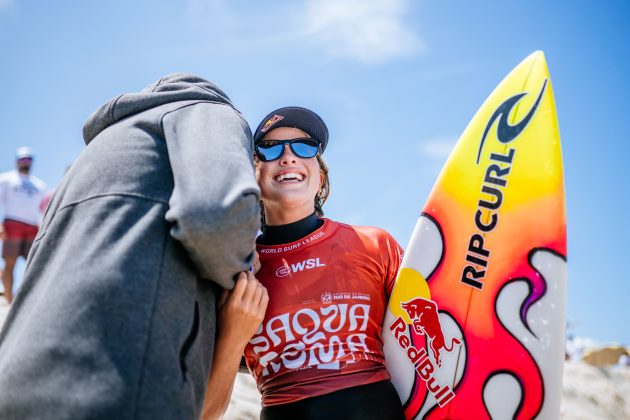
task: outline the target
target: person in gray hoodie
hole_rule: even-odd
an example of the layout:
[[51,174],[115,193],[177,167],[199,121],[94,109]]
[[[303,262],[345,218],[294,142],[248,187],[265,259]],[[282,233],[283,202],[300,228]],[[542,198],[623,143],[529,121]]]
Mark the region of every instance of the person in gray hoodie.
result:
[[105,104],[89,118],[84,128],[85,150],[71,167],[54,194],[30,254],[21,289],[0,332],[0,418],[117,418],[199,418],[212,358],[216,323],[215,316],[216,294],[220,287],[231,289],[237,276],[252,265],[254,240],[259,226],[259,192],[252,165],[251,132],[245,120],[220,89],[203,79],[184,73],[164,77],[138,93],[123,94]]

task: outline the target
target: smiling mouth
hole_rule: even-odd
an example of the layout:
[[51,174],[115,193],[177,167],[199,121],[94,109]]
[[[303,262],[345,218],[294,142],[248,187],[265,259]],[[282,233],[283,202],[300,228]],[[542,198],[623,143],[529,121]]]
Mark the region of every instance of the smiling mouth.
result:
[[305,176],[299,173],[284,173],[274,177],[274,181],[281,183],[293,183],[302,182]]

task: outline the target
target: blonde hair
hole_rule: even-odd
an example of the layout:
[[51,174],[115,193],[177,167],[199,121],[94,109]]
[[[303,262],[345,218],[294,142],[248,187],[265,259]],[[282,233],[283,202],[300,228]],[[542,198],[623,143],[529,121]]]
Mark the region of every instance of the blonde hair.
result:
[[327,165],[319,153],[316,157],[320,167],[320,172],[322,175],[322,184],[318,192],[315,197],[314,202],[315,212],[317,216],[321,217],[324,215],[323,208],[322,208],[328,197],[330,192],[330,182],[328,173],[329,169]]

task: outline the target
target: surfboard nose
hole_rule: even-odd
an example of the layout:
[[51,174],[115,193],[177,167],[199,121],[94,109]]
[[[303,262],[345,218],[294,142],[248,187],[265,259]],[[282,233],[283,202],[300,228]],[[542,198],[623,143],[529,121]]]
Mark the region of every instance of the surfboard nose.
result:
[[549,79],[549,72],[546,57],[542,50],[536,50],[528,56],[520,63],[518,64],[510,74],[515,73],[523,73],[527,79],[532,78],[543,78]]

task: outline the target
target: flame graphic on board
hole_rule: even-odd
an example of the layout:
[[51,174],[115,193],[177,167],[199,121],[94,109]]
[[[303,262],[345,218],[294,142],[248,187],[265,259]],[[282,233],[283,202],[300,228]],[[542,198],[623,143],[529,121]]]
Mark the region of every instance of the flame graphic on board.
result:
[[[473,412],[476,418],[501,418],[532,418],[541,413],[545,396],[545,381],[539,365],[554,338],[537,333],[546,317],[552,316],[554,304],[562,296],[555,296],[555,289],[550,291],[548,280],[557,281],[562,279],[565,267],[566,242],[562,233],[557,241],[546,241],[544,246],[529,247],[529,252],[517,252],[518,247],[503,246],[507,258],[497,258],[504,263],[495,264],[493,274],[486,282],[482,293],[463,287],[453,287],[453,282],[445,279],[457,279],[459,274],[451,260],[458,257],[453,250],[466,245],[449,242],[453,249],[444,248],[437,266],[427,279],[431,292],[431,298],[438,302],[452,302],[439,304],[440,322],[448,332],[447,340],[458,339],[464,343],[454,354],[446,354],[446,364],[437,370],[441,377],[456,378],[450,385],[456,394],[457,403],[440,407],[427,390],[425,383],[416,377],[405,408],[406,418],[468,418]],[[425,214],[426,220],[435,224],[442,235],[449,236],[457,227],[448,223],[437,223],[439,208],[436,204],[436,215]],[[430,343],[427,337],[416,333],[410,327],[410,335],[414,346],[430,353]],[[531,317],[532,312],[538,312],[538,317]],[[479,294],[472,300],[473,293]],[[520,235],[523,240],[528,235]]]

